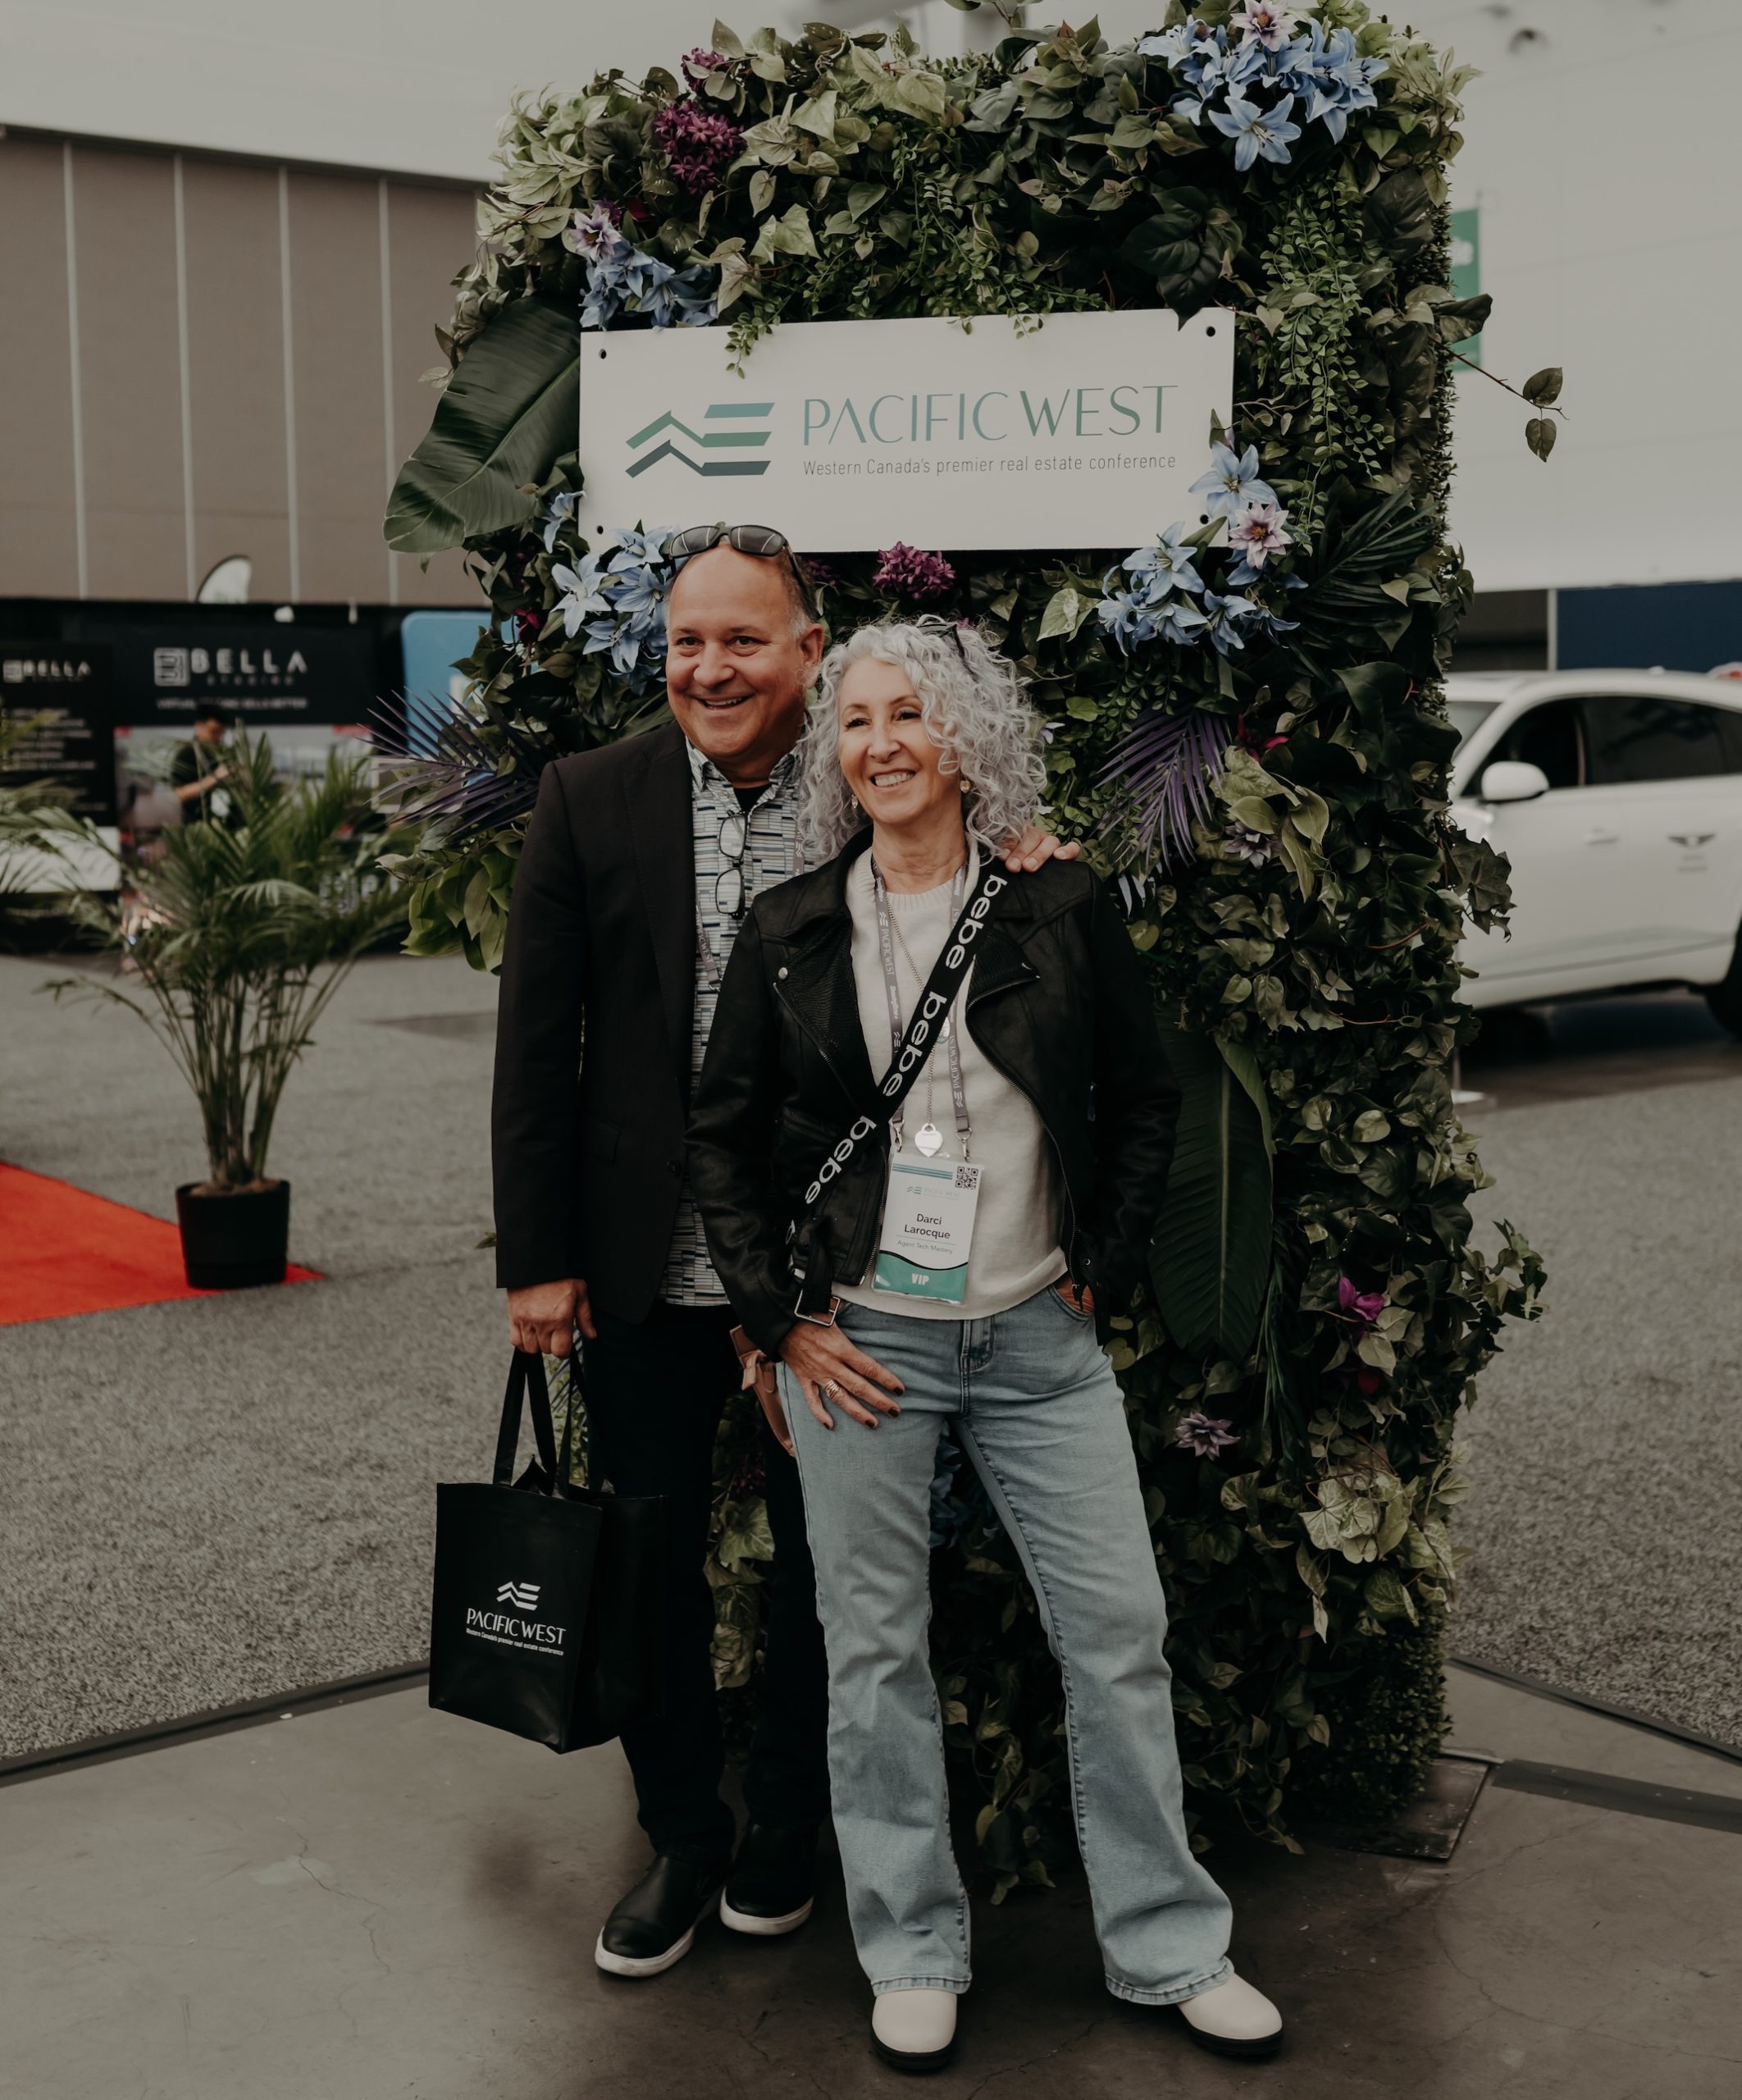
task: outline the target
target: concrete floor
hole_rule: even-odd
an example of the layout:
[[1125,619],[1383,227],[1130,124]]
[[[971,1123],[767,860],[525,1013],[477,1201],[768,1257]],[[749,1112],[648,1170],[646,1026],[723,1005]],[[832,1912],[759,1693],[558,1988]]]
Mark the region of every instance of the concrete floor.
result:
[[[0,2009],[7,2093],[25,2100],[700,2100],[787,2093],[841,2099],[908,2089],[866,2052],[866,2005],[832,1866],[812,1924],[791,1939],[761,1943],[705,1928],[686,1963],[645,1984],[602,1978],[590,1960],[599,1921],[642,1857],[615,1746],[562,1759],[429,1710],[413,1691],[19,1782],[0,1796],[10,1897],[0,1913]],[[1314,1845],[1302,1859],[1257,1847],[1217,1849],[1211,1863],[1236,1901],[1236,1961],[1283,2006],[1292,2040],[1270,2066],[1228,2065],[1192,2047],[1174,2016],[1120,2005],[1103,1992],[1082,1886],[975,1907],[976,1968],[958,2064],[930,2086],[941,2100],[1147,2100],[1275,2093],[1306,2100],[1729,2100],[1742,2085],[1741,1922],[1734,1899],[1742,1836],[1512,1791],[1499,1767],[1448,1863],[1413,1862]],[[1503,1755],[1587,1767],[1742,1802],[1742,1766],[1455,1671],[1457,1741]]]

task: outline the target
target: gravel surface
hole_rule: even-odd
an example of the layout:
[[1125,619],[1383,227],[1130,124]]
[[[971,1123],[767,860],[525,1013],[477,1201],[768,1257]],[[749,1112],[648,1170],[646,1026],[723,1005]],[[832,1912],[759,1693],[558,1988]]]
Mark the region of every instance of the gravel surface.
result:
[[[495,984],[458,963],[381,957],[360,964],[287,1088],[271,1164],[293,1181],[291,1252],[326,1281],[0,1329],[0,1606],[8,1632],[0,1685],[0,1755],[56,1744],[415,1659],[425,1650],[435,1481],[486,1476],[506,1350],[488,1253],[476,1249],[490,1224],[487,1111]],[[190,1094],[139,1023],[116,1010],[58,1007],[30,993],[64,964],[0,959],[0,1157],[162,1216],[173,1215],[173,1185],[200,1172],[200,1133]]]
[[[499,1306],[478,1240],[488,1226],[487,1104],[495,985],[457,962],[373,958],[358,968],[287,1091],[272,1166],[293,1180],[292,1254],[326,1275],[319,1283],[0,1330],[0,1607],[8,1633],[0,1685],[0,1755],[57,1743],[415,1659],[424,1650],[434,1481],[484,1476],[504,1358]],[[1548,1317],[1511,1336],[1465,1427],[1474,1486],[1459,1530],[1472,1552],[1452,1637],[1455,1650],[1741,1744],[1742,1430],[1741,1076],[1639,1087],[1626,1066],[1592,1068],[1602,1093],[1558,1101],[1482,1072],[1498,1102],[1468,1112],[1499,1185],[1481,1203],[1525,1228],[1549,1262]],[[0,959],[0,1157],[162,1216],[200,1162],[197,1116],[170,1062],[126,1015],[57,1007],[29,994],[65,964]]]
[[1479,1199],[1488,1216],[1509,1216],[1542,1251],[1549,1271],[1544,1320],[1512,1333],[1465,1424],[1473,1491],[1461,1509],[1458,1536],[1473,1551],[1452,1635],[1454,1651],[1742,1744],[1742,1078],[1617,1093],[1552,1106],[1466,1112],[1498,1186]]

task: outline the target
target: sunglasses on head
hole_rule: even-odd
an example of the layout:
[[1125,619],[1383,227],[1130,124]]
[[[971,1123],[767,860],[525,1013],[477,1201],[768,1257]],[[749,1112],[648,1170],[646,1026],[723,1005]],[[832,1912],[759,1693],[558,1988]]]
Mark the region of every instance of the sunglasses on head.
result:
[[777,528],[761,525],[718,523],[691,527],[673,533],[664,545],[673,578],[688,561],[723,543],[743,555],[767,559],[784,557],[805,617],[814,622],[819,617],[814,587],[786,536]]

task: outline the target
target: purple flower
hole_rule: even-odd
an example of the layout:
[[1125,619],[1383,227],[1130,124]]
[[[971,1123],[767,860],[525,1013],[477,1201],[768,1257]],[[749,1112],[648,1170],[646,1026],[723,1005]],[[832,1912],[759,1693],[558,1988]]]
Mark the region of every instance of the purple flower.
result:
[[1176,1431],[1175,1445],[1202,1459],[1215,1459],[1224,1448],[1238,1441],[1228,1419],[1211,1418],[1199,1410],[1192,1410],[1182,1416]]
[[752,1444],[741,1458],[727,1489],[727,1500],[734,1501],[742,1500],[764,1493],[766,1481],[765,1463],[760,1444]]
[[923,604],[944,597],[956,582],[955,572],[942,555],[922,551],[899,541],[880,554],[878,566],[873,578],[873,587],[894,596]]
[[593,260],[603,259],[621,244],[618,230],[622,218],[622,207],[613,200],[601,199],[573,214],[572,224],[562,236],[563,244],[575,253]]
[[836,586],[840,581],[839,572],[836,566],[819,558],[809,555],[800,555],[796,558],[801,564],[805,573],[817,588],[826,588]]
[[1229,523],[1229,545],[1239,550],[1243,563],[1254,573],[1261,568],[1270,555],[1283,552],[1292,544],[1292,537],[1284,529],[1285,514],[1275,503],[1248,502]]
[[686,73],[692,78],[698,78],[708,73],[726,68],[730,63],[729,58],[720,52],[697,48],[685,53],[681,62]]
[[1350,1278],[1344,1275],[1339,1278],[1338,1288],[1338,1305],[1339,1312],[1364,1327],[1372,1327],[1387,1302],[1383,1292],[1361,1292]]
[[691,102],[682,102],[668,106],[656,115],[651,129],[654,144],[666,154],[674,180],[697,195],[712,188],[740,153],[744,140],[741,130],[726,118],[705,112]]
[[1271,840],[1267,835],[1252,829],[1238,820],[1231,820],[1226,829],[1222,851],[1224,856],[1251,864],[1262,864],[1270,858],[1275,849]]

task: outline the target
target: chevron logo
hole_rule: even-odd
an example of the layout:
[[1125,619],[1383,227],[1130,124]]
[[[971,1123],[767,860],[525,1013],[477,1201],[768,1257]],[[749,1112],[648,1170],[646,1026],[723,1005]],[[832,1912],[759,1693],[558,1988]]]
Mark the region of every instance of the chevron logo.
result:
[[540,1595],[540,1586],[509,1582],[499,1587],[496,1595],[498,1603],[509,1603],[520,1611],[531,1611],[536,1609]]
[[636,452],[657,438],[663,441],[638,458],[627,471],[633,478],[665,459],[674,459],[703,477],[759,476],[768,471],[767,459],[691,457],[680,440],[706,455],[765,447],[771,435],[768,428],[746,428],[746,423],[764,420],[773,413],[773,403],[732,403],[709,404],[703,418],[704,423],[729,426],[697,432],[668,410],[626,441],[630,450]]

